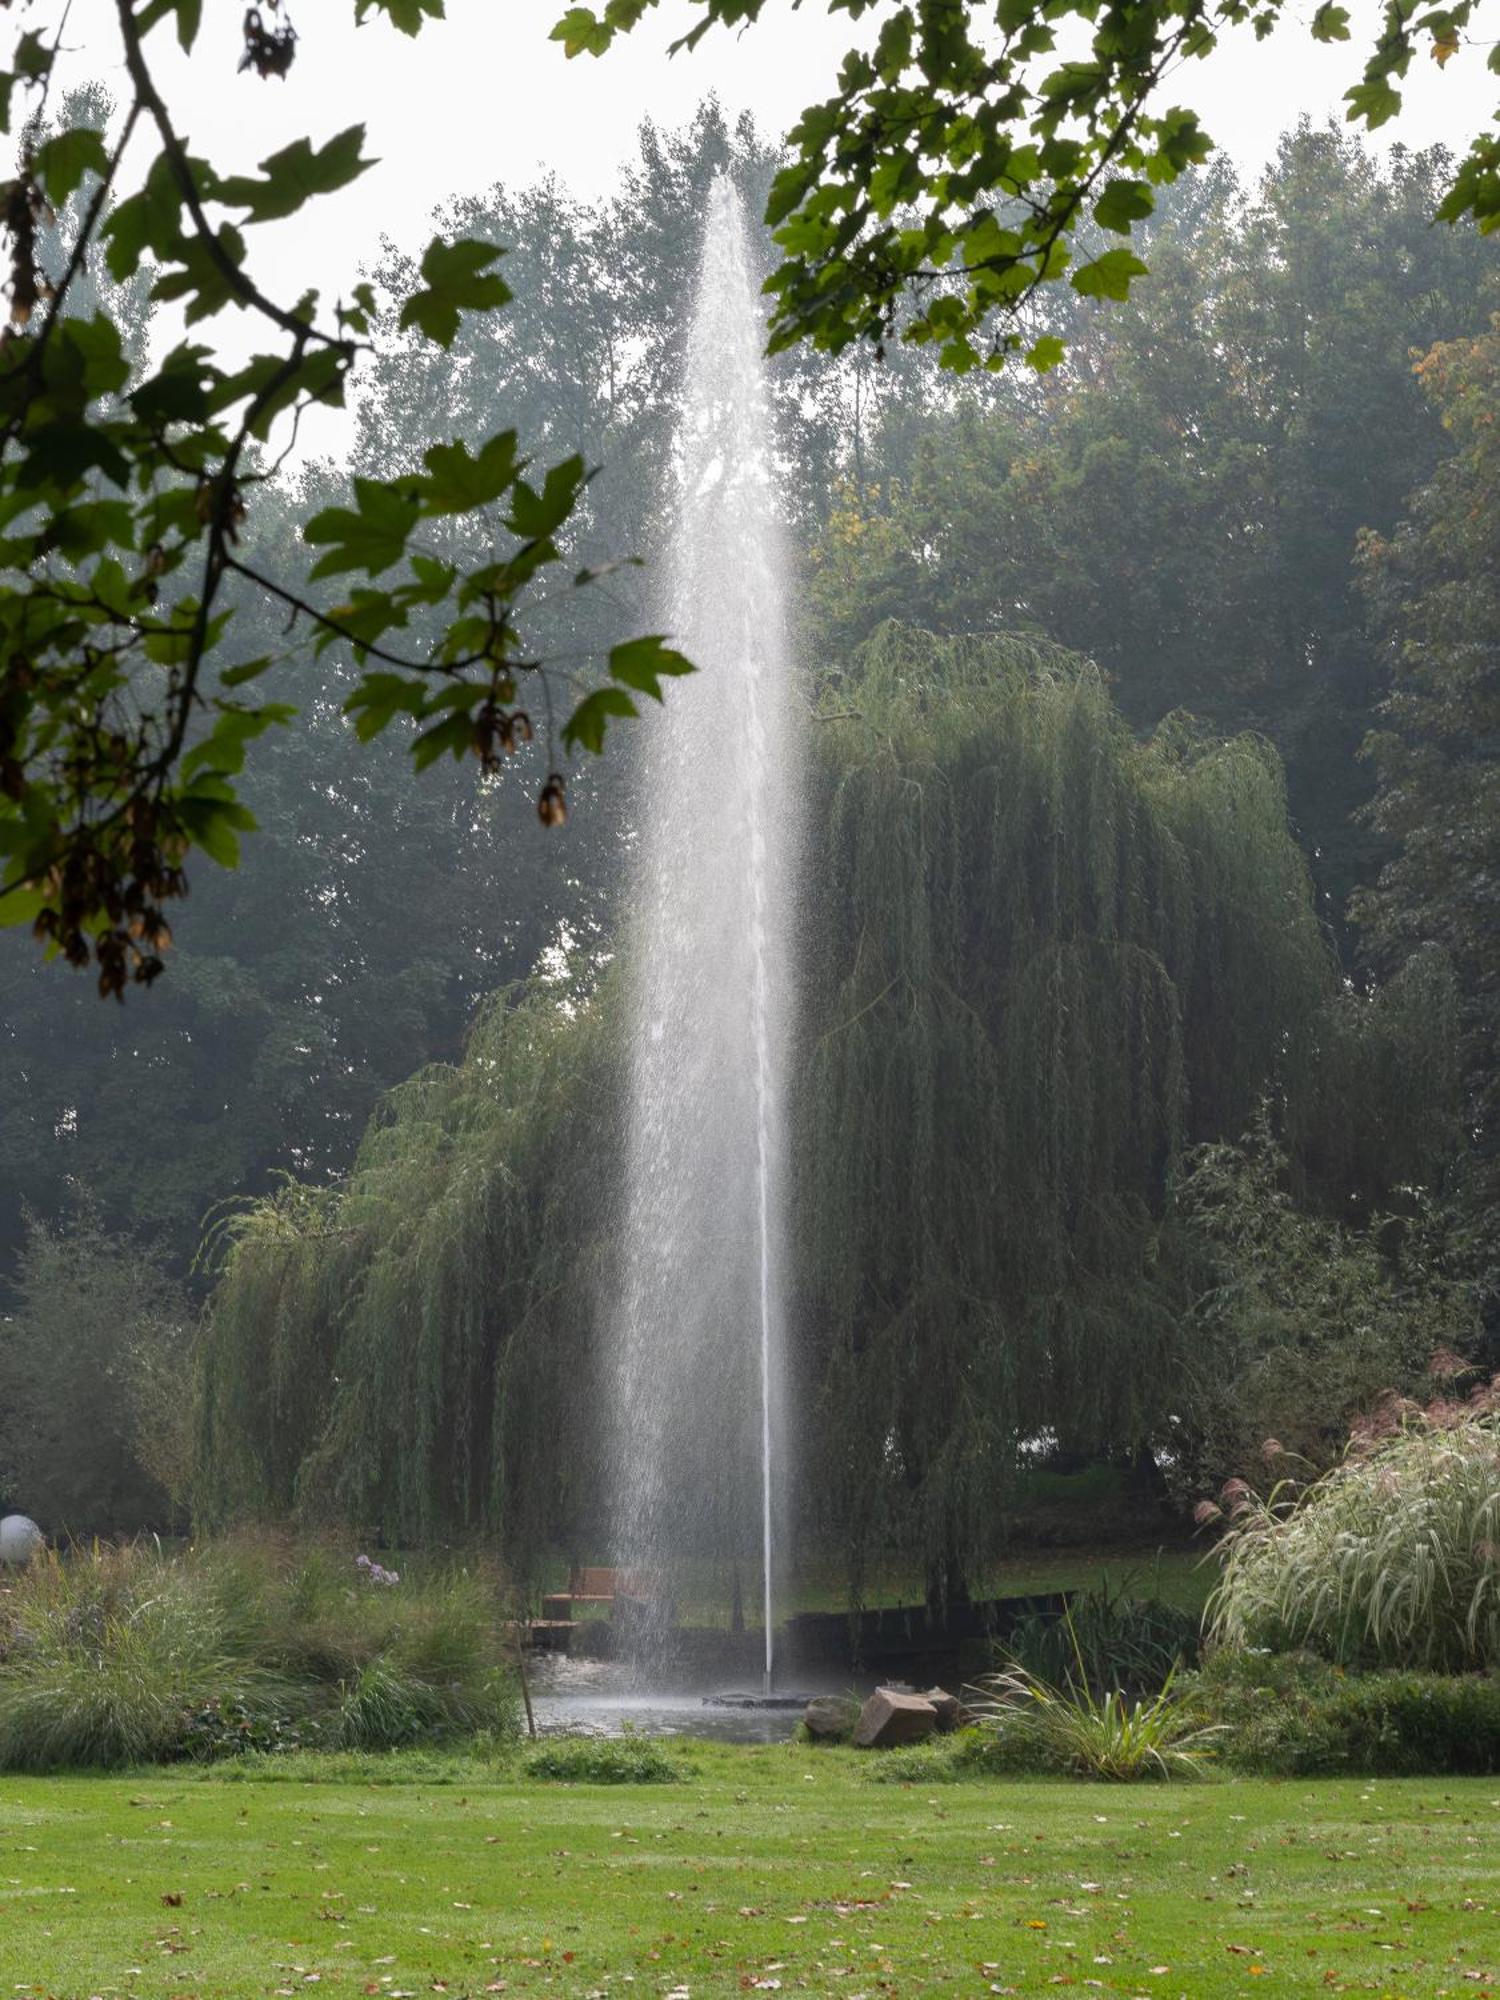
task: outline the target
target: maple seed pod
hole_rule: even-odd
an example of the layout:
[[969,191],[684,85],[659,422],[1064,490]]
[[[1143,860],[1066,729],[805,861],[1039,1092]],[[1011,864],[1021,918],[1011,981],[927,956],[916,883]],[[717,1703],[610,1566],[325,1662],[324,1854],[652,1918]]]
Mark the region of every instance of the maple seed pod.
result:
[[551,773],[538,799],[538,816],[544,826],[550,828],[560,827],[566,823],[567,815],[564,781],[559,773]]

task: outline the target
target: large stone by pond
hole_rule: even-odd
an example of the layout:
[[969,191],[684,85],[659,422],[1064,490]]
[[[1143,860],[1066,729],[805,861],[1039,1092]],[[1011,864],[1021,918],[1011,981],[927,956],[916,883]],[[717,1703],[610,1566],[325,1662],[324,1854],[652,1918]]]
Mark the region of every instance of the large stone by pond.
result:
[[18,1567],[29,1563],[45,1544],[41,1529],[30,1518],[20,1514],[11,1514],[0,1519],[0,1565]]
[[926,1691],[924,1698],[934,1708],[939,1733],[949,1733],[965,1726],[971,1719],[969,1711],[957,1696],[939,1687],[933,1687]]
[[937,1711],[927,1697],[881,1688],[870,1696],[861,1710],[852,1738],[855,1747],[884,1748],[924,1741],[938,1729]]
[[846,1740],[850,1735],[854,1719],[853,1703],[846,1696],[820,1696],[808,1701],[802,1720],[808,1736],[815,1740]]

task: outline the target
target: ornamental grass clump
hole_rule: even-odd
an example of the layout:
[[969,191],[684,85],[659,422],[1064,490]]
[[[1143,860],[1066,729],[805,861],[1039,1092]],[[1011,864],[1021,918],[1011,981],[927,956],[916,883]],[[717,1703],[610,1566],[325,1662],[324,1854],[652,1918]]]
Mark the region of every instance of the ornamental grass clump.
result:
[[1072,1679],[1056,1687],[1017,1665],[982,1682],[984,1692],[975,1710],[981,1729],[990,1737],[990,1756],[976,1755],[973,1762],[1013,1771],[1036,1769],[1120,1782],[1202,1775],[1219,1726],[1202,1722],[1195,1709],[1176,1693],[1174,1672],[1155,1696],[1130,1699],[1117,1688],[1100,1694]]
[[0,1771],[96,1768],[297,1748],[372,1750],[485,1736],[492,1742],[516,1734],[515,1685],[499,1580],[472,1567],[444,1566],[418,1578],[372,1586],[351,1555],[326,1546],[302,1547],[274,1537],[239,1537],[169,1553],[153,1542],[53,1553],[0,1594]]
[[277,1698],[270,1673],[240,1650],[217,1593],[203,1591],[180,1565],[133,1548],[99,1548],[64,1559],[52,1551],[12,1585],[0,1607],[0,1769],[41,1770],[67,1765],[112,1768],[172,1756],[186,1717],[216,1702],[252,1707]]
[[1401,1667],[1454,1673],[1500,1666],[1500,1385],[1497,1380],[1462,1401],[1444,1397],[1424,1407],[1393,1395],[1357,1426],[1341,1462],[1305,1487],[1288,1478],[1262,1498],[1242,1481],[1230,1481],[1219,1508],[1205,1502],[1199,1518],[1229,1517],[1220,1552],[1224,1570],[1209,1604],[1207,1627],[1218,1646],[1306,1649],[1344,1667]]
[[1002,1671],[982,1681],[973,1709],[983,1739],[962,1758],[981,1768],[1009,1771],[1041,1770],[1118,1781],[1200,1776],[1221,1727],[1204,1721],[1195,1705],[1176,1689],[1177,1667],[1171,1665],[1156,1693],[1132,1698],[1119,1688],[1096,1689],[1071,1612],[1062,1619],[1072,1657],[1056,1681],[1043,1678],[1015,1659]]

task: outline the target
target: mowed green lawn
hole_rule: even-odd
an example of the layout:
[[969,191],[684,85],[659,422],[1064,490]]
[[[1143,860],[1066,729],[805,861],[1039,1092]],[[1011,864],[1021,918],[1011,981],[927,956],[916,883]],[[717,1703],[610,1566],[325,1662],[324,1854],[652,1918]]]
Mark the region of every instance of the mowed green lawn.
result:
[[1122,1789],[1074,1782],[876,1785],[856,1752],[692,1746],[681,1753],[699,1772],[683,1786],[560,1787],[496,1767],[394,1763],[369,1768],[408,1782],[298,1781],[290,1761],[273,1782],[169,1770],[126,1779],[0,1780],[0,1995],[287,1996],[315,1990],[413,2000],[433,1992],[693,1997],[755,1990],[865,1996],[1044,1992],[1067,1984],[1111,1995],[1187,1996],[1364,1991],[1387,1995],[1500,1995],[1500,1782],[1216,1782]]

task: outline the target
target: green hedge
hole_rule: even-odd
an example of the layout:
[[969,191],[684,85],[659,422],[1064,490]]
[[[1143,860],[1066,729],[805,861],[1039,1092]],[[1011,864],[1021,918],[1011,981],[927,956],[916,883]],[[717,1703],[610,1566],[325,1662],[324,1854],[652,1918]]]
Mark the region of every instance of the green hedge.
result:
[[1349,1673],[1309,1654],[1218,1653],[1180,1684],[1208,1720],[1226,1726],[1218,1747],[1218,1760],[1231,1767],[1272,1775],[1312,1776],[1350,1774],[1389,1776],[1491,1775],[1500,1772],[1500,1677],[1484,1674],[1451,1675],[1395,1670]]

